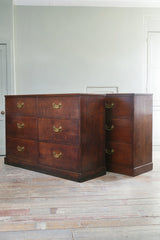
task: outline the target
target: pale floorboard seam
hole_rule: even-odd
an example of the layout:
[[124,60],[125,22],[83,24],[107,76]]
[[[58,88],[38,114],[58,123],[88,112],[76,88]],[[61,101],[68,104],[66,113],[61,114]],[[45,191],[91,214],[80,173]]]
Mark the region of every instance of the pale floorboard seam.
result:
[[82,183],[74,182],[51,176],[6,165],[4,166],[3,157],[0,157],[0,240],[81,240],[123,240],[127,239],[136,240],[142,239],[149,240],[160,240],[160,152],[156,151],[153,155],[154,170],[136,177],[130,177],[118,174],[108,173],[104,176]]

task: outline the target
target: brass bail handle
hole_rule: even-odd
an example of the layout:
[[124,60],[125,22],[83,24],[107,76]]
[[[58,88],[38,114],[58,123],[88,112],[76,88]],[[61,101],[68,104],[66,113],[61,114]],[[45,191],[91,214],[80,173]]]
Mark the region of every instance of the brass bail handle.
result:
[[57,129],[54,125],[53,127],[53,131],[56,133],[63,131],[62,130],[62,126],[59,126]]
[[105,108],[108,109],[112,109],[113,108],[115,104],[113,102],[111,103],[105,103]]
[[105,152],[106,154],[111,155],[114,153],[114,149],[106,149]]
[[61,109],[62,107],[62,103],[57,103],[59,104],[52,103],[53,110],[54,109]]
[[106,132],[107,131],[112,131],[114,129],[114,125],[108,126],[107,124],[105,127]]
[[17,123],[17,128],[20,129],[24,128],[24,123]]
[[6,114],[5,113],[2,109],[1,114],[2,115]]
[[17,102],[17,107],[18,109],[22,109],[24,107],[24,103],[22,102]]
[[24,146],[22,146],[22,147],[18,145],[17,148],[18,152],[23,152],[24,150]]
[[53,154],[54,158],[58,159],[62,157],[62,153],[61,152],[59,153],[53,152]]

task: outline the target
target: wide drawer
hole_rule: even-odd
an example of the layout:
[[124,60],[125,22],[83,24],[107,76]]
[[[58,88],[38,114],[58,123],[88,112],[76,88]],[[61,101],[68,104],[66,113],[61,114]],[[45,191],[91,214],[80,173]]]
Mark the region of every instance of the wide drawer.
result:
[[38,97],[38,115],[44,117],[63,118],[74,119],[78,119],[80,115],[79,97],[50,97],[46,96],[48,97]]
[[23,160],[29,162],[36,162],[38,153],[37,144],[37,142],[32,140],[27,140],[15,138],[7,138],[6,147],[6,155],[12,157],[12,158],[21,159],[19,160],[23,162]]
[[35,116],[36,114],[36,98],[34,97],[6,97],[6,113],[9,114],[20,115]]
[[131,119],[132,107],[132,97],[130,96],[120,96],[118,97],[106,97],[105,103],[106,113],[106,119],[120,118],[124,118]]
[[11,117],[13,116],[7,116],[6,118],[7,136],[9,137],[22,138],[33,139],[37,139],[37,122],[36,118],[30,117],[24,117],[18,116]]
[[71,120],[53,119],[39,119],[38,122],[39,136],[39,140],[44,141],[51,141],[54,143],[58,143],[71,144],[75,145],[79,144],[79,121],[77,120]]
[[39,157],[39,163],[43,165],[55,168],[62,169],[66,170],[79,172],[80,171],[79,152],[78,148],[74,146],[65,145],[48,143],[40,142],[39,145],[40,156]]
[[106,165],[109,164],[114,164],[121,165],[132,166],[132,146],[131,144],[119,143],[111,142],[111,143],[106,145],[106,151],[105,149],[106,155]]
[[105,126],[106,134],[106,140],[107,142],[112,141],[128,143],[132,143],[132,122],[130,120],[126,119],[112,119],[111,121],[107,121],[107,122]]

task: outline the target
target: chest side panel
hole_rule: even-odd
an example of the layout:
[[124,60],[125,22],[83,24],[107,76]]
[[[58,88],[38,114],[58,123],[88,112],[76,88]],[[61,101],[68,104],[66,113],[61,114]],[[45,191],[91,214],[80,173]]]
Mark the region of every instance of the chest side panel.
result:
[[92,96],[81,99],[81,145],[82,167],[82,171],[96,171],[100,169],[102,169],[102,171],[105,171],[105,158],[104,154],[105,144],[105,133],[104,129],[105,123],[105,118],[104,97],[99,97]]
[[137,167],[142,166],[147,164],[152,165],[152,95],[148,95],[136,96],[134,99],[134,103],[135,107],[134,112],[134,167]]

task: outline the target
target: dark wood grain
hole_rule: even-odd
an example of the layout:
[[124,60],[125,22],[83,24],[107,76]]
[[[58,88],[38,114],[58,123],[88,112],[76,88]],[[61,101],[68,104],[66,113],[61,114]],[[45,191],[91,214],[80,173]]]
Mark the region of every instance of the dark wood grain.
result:
[[[5,159],[5,163],[26,168],[73,180],[80,182],[94,178],[105,174],[106,170],[104,148],[105,150],[105,133],[104,129],[105,121],[104,95],[76,94],[63,95],[53,95],[21,96],[6,96],[6,106],[8,110],[6,118],[7,126],[7,155]],[[35,113],[29,114],[23,107],[34,98],[35,109]],[[13,112],[11,108],[17,101],[21,101],[25,99],[24,105],[20,111],[15,108]],[[24,122],[24,128],[19,129],[15,128],[18,120],[20,124]],[[17,144],[24,148],[24,151],[17,152]],[[36,141],[32,144],[31,138],[34,139],[34,136]],[[15,141],[8,136],[16,137]],[[35,118],[30,116],[35,114]]]
[[93,169],[98,169],[103,166],[105,165],[105,157],[104,153],[105,145],[105,130],[104,132],[105,118],[104,98],[103,96],[95,97],[89,96],[91,97],[86,97],[81,99],[81,107],[82,111],[81,120],[81,133],[84,135],[81,135],[81,140],[82,158],[83,163],[82,165],[84,173],[85,171],[89,171]]
[[123,118],[130,119],[132,118],[132,96],[130,94],[126,95],[121,95],[119,98],[118,94],[113,94],[115,95],[108,94],[106,98],[106,102],[105,103],[111,106],[112,103],[115,105],[111,108],[106,108],[106,118],[107,120],[114,119],[119,119]]
[[18,138],[31,139],[37,139],[37,119],[32,117],[17,116],[13,116],[7,116],[6,121],[7,136],[10,137]]
[[[37,160],[38,150],[37,146],[37,142],[32,140],[21,139],[15,138],[9,138],[8,136],[6,143],[6,156],[10,157],[14,159],[19,159],[20,162],[27,161],[35,163]],[[20,148],[24,147],[24,151],[18,151],[17,147],[19,146]]]
[[132,121],[127,119],[113,119],[110,121],[106,121],[105,129],[106,133],[106,140],[107,142],[114,141],[124,143],[132,143]]
[[[40,164],[56,168],[61,169],[79,172],[81,172],[81,166],[79,158],[79,151],[78,147],[73,146],[69,145],[56,144],[40,142],[39,145],[40,152],[39,153],[39,162]],[[57,155],[61,153],[62,154],[61,156],[56,158],[54,155],[55,152]]]
[[[123,143],[113,142],[109,142],[107,145],[106,149],[107,167],[111,166],[113,164],[119,166],[123,166],[125,168],[126,166],[132,168],[132,146],[131,144]],[[112,151],[113,149],[113,153]]]
[[[36,114],[36,97],[32,97],[23,96],[19,97],[6,97],[6,115],[11,114],[9,115],[15,114],[13,115],[18,115],[35,116]],[[23,104],[23,106],[22,108],[18,108],[17,105],[18,104]]]
[[135,111],[134,118],[134,155],[135,159],[134,163],[134,167],[138,167],[142,165],[144,165],[151,162],[152,156],[152,96],[137,96],[134,100]]
[[38,124],[39,140],[42,141],[49,141],[54,143],[71,144],[75,145],[79,144],[79,121],[77,120],[56,119],[47,119],[42,118],[38,119]]
[[33,162],[25,161],[19,161],[19,159],[16,159],[12,157],[8,156],[9,157],[5,157],[5,164],[11,165],[13,166],[20,167],[26,169],[43,173],[66,179],[78,182],[82,182],[95,178],[102,176],[106,174],[106,168],[104,167],[95,170],[89,171],[83,173],[79,173],[75,171],[71,171],[57,168],[50,167],[46,165],[43,165],[37,164],[32,161]]
[[[153,164],[152,163],[152,94],[110,94],[106,96],[106,102],[108,103],[114,102],[116,107],[106,111],[106,124],[111,126],[112,124],[116,127],[110,132],[106,132],[106,148],[110,149],[114,149],[114,153],[112,155],[106,154],[106,162],[107,170],[113,172],[125,174],[133,176],[146,172],[152,169]],[[119,110],[116,108],[120,108]]]
[[[47,118],[47,117],[52,118],[71,119],[79,119],[80,114],[79,109],[79,97],[59,97],[55,96],[49,97],[41,96],[43,97],[38,97],[38,114],[39,116]],[[59,109],[53,108],[53,104],[56,104],[57,106],[61,103],[61,107]]]

